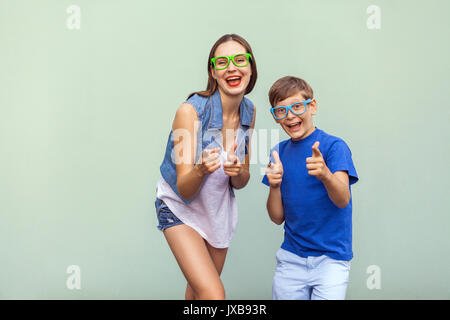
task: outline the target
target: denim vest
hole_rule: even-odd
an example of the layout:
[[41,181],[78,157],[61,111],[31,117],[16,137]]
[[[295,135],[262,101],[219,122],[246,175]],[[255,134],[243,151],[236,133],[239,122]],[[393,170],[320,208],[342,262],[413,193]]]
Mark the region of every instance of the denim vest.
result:
[[[210,149],[219,147],[223,150],[221,129],[223,128],[223,119],[221,99],[219,91],[217,89],[211,97],[203,97],[196,94],[187,100],[186,102],[191,104],[195,109],[197,113],[198,121],[195,125],[197,129],[197,141],[194,158],[194,163],[199,163],[201,160],[201,154],[204,149]],[[243,162],[246,154],[248,154],[249,137],[251,133],[249,129],[252,122],[254,111],[254,107],[251,101],[244,97],[240,105],[240,123],[237,135],[237,146],[235,152],[241,162]],[[178,193],[177,186],[177,176],[174,153],[174,135],[171,129],[167,144],[164,159],[160,167],[161,175],[179,197],[186,203],[190,203],[195,196],[190,199],[185,199]],[[230,182],[230,193],[234,196],[233,188]],[[205,178],[207,180],[208,174]]]

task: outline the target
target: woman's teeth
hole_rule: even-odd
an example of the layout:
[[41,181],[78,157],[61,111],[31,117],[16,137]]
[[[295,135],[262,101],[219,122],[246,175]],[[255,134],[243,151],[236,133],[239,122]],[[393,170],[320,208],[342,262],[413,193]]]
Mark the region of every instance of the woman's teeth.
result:
[[234,77],[226,79],[227,83],[231,86],[236,86],[240,84],[241,80],[241,78],[239,77]]

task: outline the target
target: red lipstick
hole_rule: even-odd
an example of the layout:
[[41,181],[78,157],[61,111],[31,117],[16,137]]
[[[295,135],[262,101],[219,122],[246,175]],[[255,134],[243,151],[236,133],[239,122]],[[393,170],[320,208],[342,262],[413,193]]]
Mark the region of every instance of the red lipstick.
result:
[[[225,78],[225,79],[228,85],[232,87],[234,87],[239,86],[241,82],[241,78],[240,76],[232,75]],[[228,80],[232,78],[237,78],[234,80]],[[230,82],[231,81],[233,82]]]

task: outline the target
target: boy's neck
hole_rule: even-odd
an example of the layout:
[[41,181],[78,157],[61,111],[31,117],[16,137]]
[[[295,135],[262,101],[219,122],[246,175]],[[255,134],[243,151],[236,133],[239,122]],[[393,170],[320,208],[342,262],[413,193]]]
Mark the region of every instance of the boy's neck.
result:
[[296,140],[295,140],[291,138],[292,141],[301,141],[307,138],[316,131],[317,128],[313,125],[312,129],[301,138]]

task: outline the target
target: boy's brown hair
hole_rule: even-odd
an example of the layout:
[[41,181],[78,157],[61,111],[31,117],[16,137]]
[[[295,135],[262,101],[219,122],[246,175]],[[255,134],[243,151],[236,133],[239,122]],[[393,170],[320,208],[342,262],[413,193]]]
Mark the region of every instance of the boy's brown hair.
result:
[[301,92],[306,100],[313,98],[313,91],[310,85],[304,80],[296,77],[290,76],[285,76],[285,77],[278,79],[272,86],[269,91],[269,100],[272,107],[275,107],[277,103],[299,92]]

